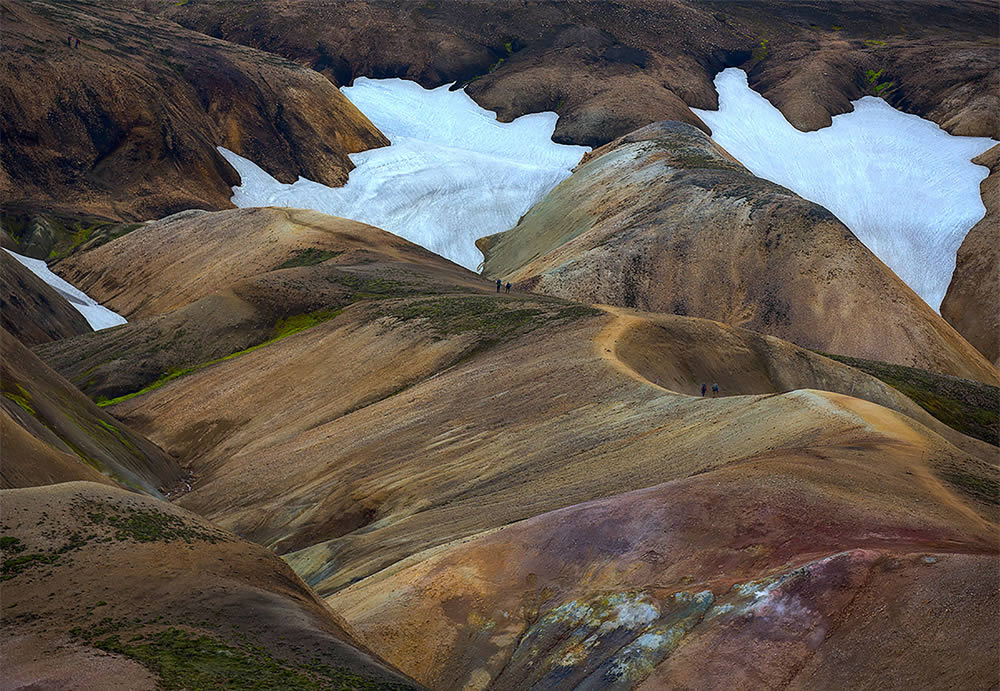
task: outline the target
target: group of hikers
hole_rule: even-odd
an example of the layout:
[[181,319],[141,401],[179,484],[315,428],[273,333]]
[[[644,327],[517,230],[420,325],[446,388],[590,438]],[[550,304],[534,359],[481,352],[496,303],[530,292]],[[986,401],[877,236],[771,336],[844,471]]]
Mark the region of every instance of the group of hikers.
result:
[[67,39],[67,45],[72,48],[79,48],[80,44],[80,40],[71,35],[69,35]]
[[[719,387],[717,383],[712,384],[712,397],[717,397],[719,392]],[[705,397],[707,389],[707,384],[703,383],[701,386],[701,396]]]
[[504,288],[505,293],[509,294],[512,286],[510,282],[507,282],[505,287],[501,279],[496,279],[496,291],[498,294],[501,292],[501,288]]

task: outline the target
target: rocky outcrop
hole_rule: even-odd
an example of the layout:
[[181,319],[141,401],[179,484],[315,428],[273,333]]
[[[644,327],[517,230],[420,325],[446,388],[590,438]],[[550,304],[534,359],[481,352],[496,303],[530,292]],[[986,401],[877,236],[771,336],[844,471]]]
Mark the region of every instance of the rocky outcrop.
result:
[[[933,119],[954,134],[1000,137],[996,89],[996,7],[987,1],[932,3],[886,3],[875,0],[839,0],[827,3],[768,1],[725,2],[634,0],[618,3],[502,0],[479,4],[452,0],[394,4],[357,0],[301,5],[267,0],[237,15],[220,3],[163,4],[158,8],[177,22],[215,36],[278,53],[320,71],[342,86],[357,76],[409,78],[431,87],[455,81],[469,84],[469,92],[482,106],[496,110],[504,121],[528,112],[555,110],[560,114],[556,140],[598,146],[651,122],[667,119],[701,125],[687,107],[713,108],[717,102],[711,80],[723,67],[738,66],[748,70],[751,85],[780,107],[792,124],[807,131],[830,124],[830,116],[850,110],[850,101],[888,82],[879,93],[897,108]],[[869,83],[867,71],[883,73],[878,85]]]
[[399,691],[420,688],[360,645],[338,618],[276,555],[167,502],[87,482],[72,482],[46,487],[2,491],[5,522],[0,548],[3,554],[4,684],[14,688],[51,688],[152,689],[258,685],[265,688],[361,688]]
[[154,494],[176,488],[182,478],[181,468],[156,445],[103,411],[61,376],[53,371],[4,329],[0,334],[3,355],[2,366],[2,383],[3,397],[0,401],[4,427],[4,456],[0,477],[3,487],[24,487],[80,479],[93,481],[103,475],[121,486]]
[[657,123],[593,152],[576,171],[526,214],[513,230],[480,240],[486,274],[517,282],[520,287],[569,299],[708,318],[774,335],[808,348],[907,365],[992,383],[999,380],[997,370],[897,278],[830,212],[748,172],[697,129],[680,123]]
[[0,75],[0,122],[5,142],[0,157],[0,191],[6,201],[90,213],[118,219],[146,219],[192,207],[216,209],[229,207],[230,189],[240,178],[215,149],[220,145],[266,165],[277,178],[292,182],[300,175],[331,185],[343,184],[352,165],[346,155],[388,142],[337,89],[315,72],[270,54],[209,38],[126,6],[50,2],[46,0],[5,0],[2,5],[4,32],[4,59]]
[[969,231],[958,252],[955,271],[941,307],[941,315],[988,359],[1000,367],[1000,263],[1000,145],[973,160],[977,163],[990,168],[990,174],[980,185],[987,214]]
[[5,252],[0,251],[0,326],[28,347],[93,331],[82,314],[54,289]]

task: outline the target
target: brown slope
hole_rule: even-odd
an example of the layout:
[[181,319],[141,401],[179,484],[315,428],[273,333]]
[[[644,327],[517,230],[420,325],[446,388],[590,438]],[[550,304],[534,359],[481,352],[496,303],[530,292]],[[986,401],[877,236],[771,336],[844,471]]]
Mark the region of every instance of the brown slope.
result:
[[577,300],[704,317],[774,335],[809,348],[903,364],[992,383],[1000,381],[997,370],[887,268],[832,213],[774,184],[755,177],[695,128],[678,123],[655,123],[600,149],[521,219],[512,230],[477,241],[485,256],[484,272],[546,294]]
[[996,676],[990,657],[1000,642],[989,613],[997,608],[996,531],[973,527],[933,483],[920,487],[921,462],[891,442],[876,446],[884,463],[877,467],[832,447],[819,454],[785,452],[683,480],[553,512],[413,560],[408,568],[372,577],[329,598],[373,648],[423,682],[437,688],[635,688],[755,688],[812,688],[840,683],[853,688],[899,687],[933,678],[954,687],[986,688]]
[[[620,312],[551,320],[535,313],[530,331],[508,333],[501,344],[483,348],[497,331],[458,328],[473,310],[463,295],[354,306],[332,321],[122,403],[113,409],[169,449],[191,460],[197,482],[180,503],[280,552],[309,583],[344,607],[370,644],[407,672],[435,688],[479,687],[508,668],[502,688],[527,686],[526,667],[512,658],[520,634],[545,614],[574,599],[599,607],[601,597],[650,590],[660,609],[674,592],[710,589],[721,600],[732,583],[779,574],[844,549],[874,550],[851,559],[852,580],[838,596],[861,591],[865,575],[914,552],[989,554],[995,555],[998,470],[995,451],[933,424],[901,395],[865,375],[793,346],[701,320]],[[654,368],[666,352],[676,363],[671,385],[688,387],[706,372],[720,377],[723,391],[743,393],[714,400],[677,394],[648,381],[669,371]],[[980,584],[987,559],[972,555],[948,578],[930,577],[926,588],[942,597],[954,583]],[[857,398],[809,390],[774,394],[812,381],[894,406],[906,416]],[[583,648],[573,670],[581,675],[607,660],[607,647]],[[612,516],[590,523],[581,502],[601,499],[617,507]],[[484,546],[451,552],[447,544],[500,528]],[[544,307],[535,296],[484,298],[519,309]],[[667,482],[671,490],[652,489],[648,506],[617,495]],[[537,516],[542,526],[522,541],[516,521]],[[779,670],[793,669],[804,659],[800,650],[781,654]],[[842,617],[843,601],[816,605],[824,618]],[[632,627],[608,643],[626,644],[646,632]],[[982,620],[964,619],[984,644],[990,642]],[[543,514],[558,509],[570,514],[556,529]],[[900,625],[902,614],[875,623],[875,632]],[[643,523],[648,538],[628,529],[628,521]],[[570,638],[556,625],[554,646]],[[947,657],[941,653],[925,662],[928,669]],[[841,577],[823,578],[823,593]],[[780,618],[762,636],[785,626]]]
[[95,473],[103,474],[123,486],[154,494],[174,487],[181,481],[181,469],[160,448],[101,410],[60,375],[53,371],[5,330],[0,333],[1,366],[3,397],[0,403],[4,414],[3,461],[0,473],[3,487],[19,487],[80,479],[95,480]]
[[[214,147],[220,145],[268,165],[279,178],[290,181],[301,175],[332,185],[343,184],[352,165],[346,155],[388,142],[325,78],[276,56],[213,39],[135,10],[132,5],[67,3],[40,0],[6,1],[2,4],[4,57],[0,78],[0,125],[4,134],[0,186],[5,199],[128,219],[157,217],[189,207],[229,208],[230,188],[239,178]],[[80,39],[80,48],[67,46],[68,34]]]
[[651,122],[668,119],[700,124],[686,106],[715,108],[712,77],[725,66],[741,66],[750,72],[750,85],[777,104],[793,124],[806,131],[829,125],[831,116],[850,110],[850,101],[866,93],[865,71],[882,69],[894,87],[882,93],[893,106],[934,120],[954,134],[1000,135],[996,92],[997,8],[989,1],[884,3],[877,0],[839,0],[835,2],[635,0],[621,2],[537,0],[527,3],[511,0],[477,3],[448,0],[430,3],[387,3],[358,0],[338,0],[321,4],[265,1],[238,12],[227,2],[163,4],[156,8],[187,27],[274,52],[320,70],[339,85],[357,76],[410,78],[428,86],[470,81],[469,94],[506,120],[528,112],[559,110],[556,140],[598,146]]
[[[587,316],[587,311],[556,311],[533,296],[475,298],[452,295],[352,307],[334,320],[240,357],[205,369],[115,406],[113,411],[187,461],[197,477],[193,491],[179,500],[186,506],[285,554],[309,582],[326,594],[426,548],[556,508],[684,476],[778,448],[838,444],[867,446],[868,428],[851,415],[828,414],[808,397],[768,393],[816,383],[893,406],[934,429],[935,463],[973,468],[971,474],[996,472],[975,458],[994,459],[996,449],[966,438],[933,421],[905,397],[872,378],[790,345],[756,347],[773,367],[766,386],[744,381],[747,394],[713,401],[678,395],[650,384],[638,369],[632,333],[648,319],[625,315]],[[684,332],[686,323],[696,342],[689,354],[703,352],[717,375],[759,335],[731,336],[725,326],[684,318],[664,318],[669,328]],[[525,310],[536,310],[522,326],[506,332],[502,324]],[[724,392],[737,392],[735,377],[720,381]],[[624,365],[614,341],[630,349]],[[479,305],[482,300],[500,303],[495,312]],[[709,346],[715,342],[728,343],[718,355]],[[648,345],[647,358],[665,345]],[[504,344],[488,346],[500,335]]]
[[112,398],[136,392],[169,373],[196,367],[332,316],[353,302],[400,295],[488,289],[485,280],[400,238],[370,226],[310,211],[268,208],[217,212],[185,212],[154,222],[118,240],[91,251],[76,253],[56,268],[92,296],[128,316],[130,323],[119,328],[41,347],[37,353],[91,396]]
[[177,688],[261,685],[272,688],[340,688],[339,684],[369,688],[415,688],[405,678],[368,653],[345,628],[343,622],[274,555],[168,503],[89,483],[75,482],[49,487],[3,491],[3,553],[4,685],[13,688]]
[[968,233],[957,254],[955,271],[941,307],[941,315],[989,360],[1000,367],[1000,263],[1000,145],[975,158],[974,162],[990,168],[990,174],[981,184],[981,191],[987,214]]
[[5,252],[0,251],[0,325],[28,347],[93,331],[84,317],[64,297]]

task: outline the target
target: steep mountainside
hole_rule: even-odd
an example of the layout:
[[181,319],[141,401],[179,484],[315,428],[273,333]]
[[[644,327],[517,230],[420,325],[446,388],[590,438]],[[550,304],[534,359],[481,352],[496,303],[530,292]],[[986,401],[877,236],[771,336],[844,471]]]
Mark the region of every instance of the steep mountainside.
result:
[[987,210],[985,217],[970,230],[958,252],[956,266],[949,288],[941,307],[941,314],[973,345],[988,359],[1000,367],[1000,263],[1000,145],[977,157],[974,162],[990,167],[990,174],[981,184],[982,196]]
[[23,487],[77,479],[101,481],[101,474],[123,486],[155,494],[164,489],[175,489],[183,477],[179,466],[159,448],[99,408],[71,384],[41,361],[5,330],[0,331],[0,346],[3,356],[0,366],[3,397],[0,401],[3,424],[3,462],[0,468],[0,483],[4,487]]
[[273,554],[168,503],[83,481],[54,486],[2,491],[4,514],[0,547],[3,553],[4,687],[12,688],[187,689],[256,684],[258,688],[308,689],[327,688],[402,689],[417,687],[360,646],[338,618]]
[[717,101],[710,81],[723,66],[743,66],[750,71],[751,85],[777,104],[795,126],[806,130],[829,125],[831,115],[850,110],[850,101],[872,89],[865,72],[881,70],[888,87],[880,91],[895,107],[931,118],[953,133],[999,136],[997,77],[996,5],[988,1],[887,3],[876,0],[838,0],[834,2],[647,0],[561,2],[557,0],[470,2],[447,0],[425,3],[386,3],[367,0],[335,0],[320,4],[265,1],[249,7],[239,2],[146,3],[146,7],[164,13],[185,26],[233,41],[272,51],[323,72],[340,86],[357,76],[410,78],[430,87],[452,82],[469,83],[469,93],[483,106],[497,111],[504,120],[529,112],[556,110],[561,114],[556,140],[598,146],[651,122],[668,119],[700,124],[687,107],[712,108]]
[[695,128],[678,123],[655,123],[591,153],[580,167],[508,231],[477,242],[485,257],[484,272],[541,293],[577,300],[704,317],[778,336],[809,348],[903,364],[992,383],[1000,381],[997,370],[889,270],[834,215],[779,186],[753,176]]
[[228,208],[231,188],[240,178],[216,150],[218,144],[256,160],[266,160],[274,175],[290,183],[300,175],[332,185],[343,184],[352,165],[346,155],[388,142],[330,83],[315,72],[273,55],[213,39],[141,12],[130,4],[5,0],[0,6],[3,29],[3,65],[0,71],[0,123],[6,143],[0,152],[0,190],[6,201],[102,215],[120,219],[146,219],[193,207]]
[[353,302],[382,297],[487,289],[485,280],[413,244],[370,226],[305,210],[264,208],[209,213],[194,210],[163,219],[92,251],[77,253],[57,266],[66,278],[130,319],[124,327],[41,346],[37,353],[91,396],[112,398],[128,395],[224,358],[332,318]]
[[91,332],[91,328],[81,313],[72,307],[64,297],[5,252],[0,251],[0,325],[28,347],[51,341]]

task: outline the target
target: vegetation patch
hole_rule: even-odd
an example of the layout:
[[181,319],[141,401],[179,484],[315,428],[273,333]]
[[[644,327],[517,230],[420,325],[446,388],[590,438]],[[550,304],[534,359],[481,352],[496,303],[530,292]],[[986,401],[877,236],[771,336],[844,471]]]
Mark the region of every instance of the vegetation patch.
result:
[[296,267],[313,266],[322,263],[344,253],[341,251],[331,251],[313,247],[299,250],[288,260],[273,268],[277,270]]
[[0,545],[5,557],[0,565],[0,580],[9,580],[34,567],[57,563],[64,554],[76,550],[86,544],[87,539],[75,532],[69,536],[69,541],[53,553],[34,552],[22,554],[28,548],[18,538],[11,536],[0,537]]
[[431,299],[395,305],[384,314],[403,321],[422,320],[439,338],[471,331],[477,331],[492,340],[519,331],[529,331],[544,323],[560,320],[573,320],[598,314],[598,310],[585,305],[561,302],[526,306],[522,303],[484,296],[457,296]]
[[120,507],[88,501],[84,506],[87,518],[84,524],[88,526],[99,526],[110,532],[112,538],[119,541],[148,542],[169,542],[182,541],[189,544],[195,541],[214,543],[229,541],[223,533],[187,523],[184,519],[178,516],[153,510],[130,510],[122,511]]
[[184,368],[174,368],[160,376],[156,381],[137,391],[113,398],[99,397],[96,402],[99,407],[106,407],[111,406],[157,389],[174,380],[218,363],[236,358],[271,344],[277,341],[333,318],[340,314],[344,310],[338,309],[322,309],[316,311],[292,316],[280,319],[275,326],[274,334],[270,339],[250,347],[207,362]]
[[369,299],[382,299],[410,294],[414,291],[400,282],[375,276],[367,276],[345,273],[339,273],[327,279],[334,283],[346,286],[353,291],[349,296],[350,301],[357,301]]
[[542,314],[542,310],[531,308],[509,309],[507,303],[489,297],[469,296],[419,301],[396,306],[389,311],[388,315],[403,321],[426,320],[428,326],[438,335],[443,337],[462,333],[473,330],[493,334],[509,332],[532,321],[537,316]]
[[275,658],[261,647],[247,646],[242,649],[225,643],[213,637],[193,634],[173,627],[159,632],[136,636],[124,643],[118,633],[93,643],[96,647],[107,652],[126,656],[139,662],[159,676],[162,689],[185,689],[196,691],[207,689],[273,689],[302,690],[337,689],[365,691],[371,689],[403,689],[409,687],[365,678],[345,668],[337,668],[315,662],[308,664],[296,664]]
[[972,474],[953,465],[940,471],[941,476],[952,485],[975,498],[992,505],[1000,505],[1000,482],[986,477]]
[[767,58],[769,53],[768,45],[769,41],[768,39],[763,39],[756,45],[752,51],[752,57],[754,60],[761,61]]
[[925,370],[881,362],[821,353],[825,356],[860,370],[877,378],[906,395],[936,418],[959,432],[986,442],[995,446],[1000,445],[1000,388],[979,382],[929,372]]
[[13,383],[13,387],[16,387],[16,390],[11,388],[10,382],[4,382],[3,389],[3,395],[23,409],[24,411],[33,416],[37,414],[30,402],[30,394],[22,387],[19,384]]
[[881,96],[885,90],[889,89],[894,85],[894,81],[884,82],[879,81],[885,69],[874,70],[870,69],[865,72],[866,81],[873,90],[875,94]]

